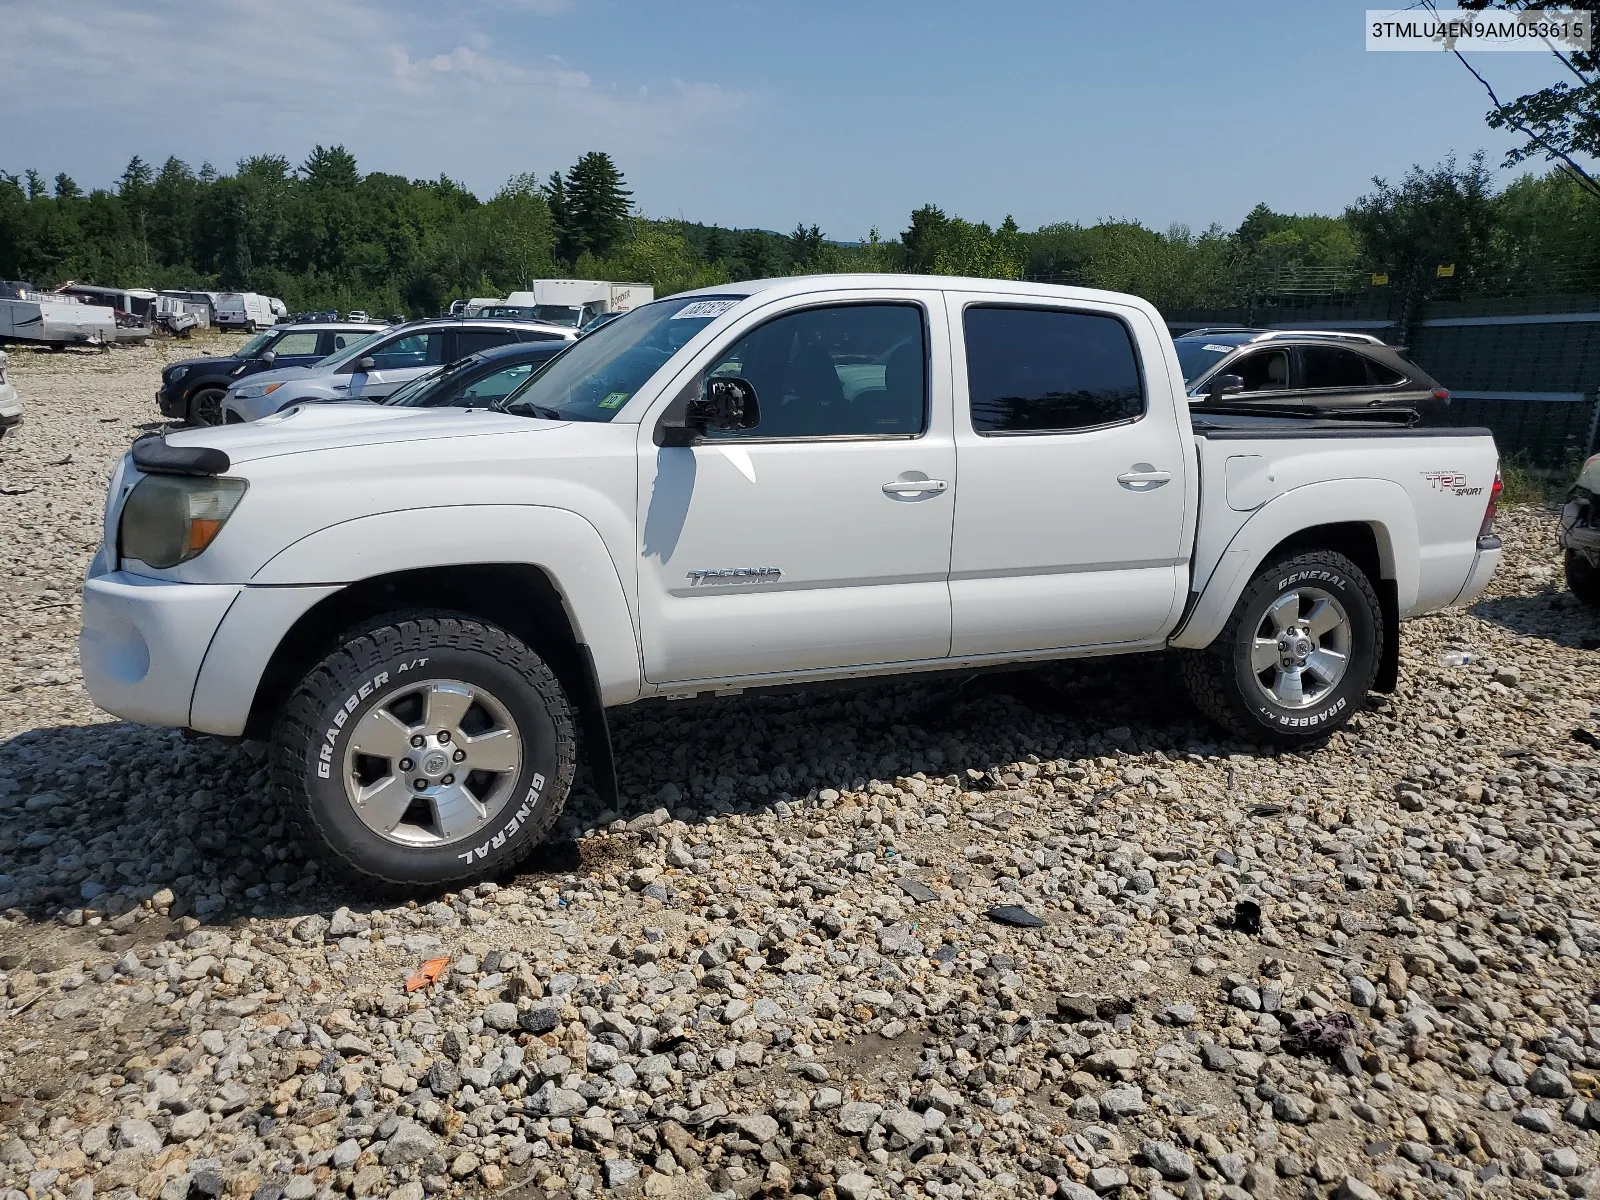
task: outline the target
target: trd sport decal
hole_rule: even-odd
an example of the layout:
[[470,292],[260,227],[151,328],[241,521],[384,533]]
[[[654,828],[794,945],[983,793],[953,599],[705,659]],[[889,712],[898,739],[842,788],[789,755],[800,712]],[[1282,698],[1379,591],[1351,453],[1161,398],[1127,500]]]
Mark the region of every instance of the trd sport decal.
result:
[[1434,490],[1453,494],[1457,496],[1476,496],[1482,494],[1484,488],[1480,486],[1470,486],[1465,472],[1457,471],[1423,471],[1423,478],[1428,480]]

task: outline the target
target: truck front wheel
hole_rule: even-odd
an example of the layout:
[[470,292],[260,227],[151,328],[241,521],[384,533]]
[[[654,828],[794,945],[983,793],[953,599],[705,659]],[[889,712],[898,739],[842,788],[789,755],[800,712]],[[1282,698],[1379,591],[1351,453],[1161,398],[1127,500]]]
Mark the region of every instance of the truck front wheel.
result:
[[1372,686],[1383,654],[1385,631],[1379,599],[1367,575],[1344,555],[1330,551],[1312,551],[1283,558],[1264,567],[1245,588],[1226,627],[1209,648],[1184,655],[1184,678],[1199,709],[1219,724],[1245,737],[1290,745],[1321,739],[1347,722]]
[[297,832],[340,874],[355,873],[381,885],[425,888],[474,882],[511,870],[543,840],[562,810],[574,774],[576,748],[573,712],[553,670],[525,644],[504,630],[463,615],[400,614],[354,634],[307,674],[284,707],[273,733],[272,779]]

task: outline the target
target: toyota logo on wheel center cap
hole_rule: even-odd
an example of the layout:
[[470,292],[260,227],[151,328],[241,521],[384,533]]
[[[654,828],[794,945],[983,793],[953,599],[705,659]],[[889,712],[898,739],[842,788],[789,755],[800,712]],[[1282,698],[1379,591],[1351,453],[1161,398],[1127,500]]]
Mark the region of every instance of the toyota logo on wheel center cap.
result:
[[429,775],[440,775],[445,771],[448,765],[448,757],[442,752],[436,751],[426,756],[422,763],[422,771]]

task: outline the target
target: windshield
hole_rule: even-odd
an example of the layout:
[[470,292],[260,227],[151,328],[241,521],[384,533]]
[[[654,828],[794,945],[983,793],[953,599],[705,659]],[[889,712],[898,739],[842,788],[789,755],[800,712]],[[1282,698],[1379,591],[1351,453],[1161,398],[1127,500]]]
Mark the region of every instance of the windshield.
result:
[[237,357],[251,359],[257,357],[264,349],[268,343],[275,339],[277,335],[277,331],[267,331],[256,334],[237,351]]
[[344,349],[321,360],[316,364],[319,368],[337,368],[360,356],[370,344],[378,339],[391,333],[392,329],[384,329],[369,333],[355,341],[346,345]]
[[1191,385],[1252,335],[1225,335],[1218,335],[1176,339],[1174,343],[1185,383]]
[[497,406],[501,410],[565,420],[607,421],[683,346],[704,327],[743,300],[744,296],[687,296],[653,302],[633,310],[576,341]]

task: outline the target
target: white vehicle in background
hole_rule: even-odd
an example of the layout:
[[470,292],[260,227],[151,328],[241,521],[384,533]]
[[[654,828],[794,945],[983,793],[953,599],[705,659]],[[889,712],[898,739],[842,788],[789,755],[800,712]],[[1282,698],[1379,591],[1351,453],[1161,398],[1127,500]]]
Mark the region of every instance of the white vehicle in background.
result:
[[475,298],[468,303],[468,311],[471,315],[543,321],[581,329],[599,316],[622,313],[655,299],[651,285],[584,280],[551,279],[534,281],[529,289],[514,291],[502,300]]
[[364,310],[351,310],[347,316],[347,320],[351,322],[362,323],[370,321],[368,313]]
[[15,385],[8,381],[6,369],[8,359],[5,351],[0,351],[0,438],[10,428],[20,423],[22,419],[21,405]]
[[270,301],[267,297],[253,293],[230,293],[219,293],[217,304],[217,326],[224,329],[241,329],[249,334],[260,328],[267,328],[277,323]]
[[108,345],[116,340],[117,326],[115,310],[108,306],[81,303],[78,298],[26,290],[18,298],[0,298],[0,343],[11,341],[61,346],[68,345]]
[[267,297],[268,303],[274,319],[274,323],[279,323],[287,319],[289,314],[285,302],[277,297]]
[[[1342,728],[1372,692],[1397,688],[1401,618],[1474,601],[1499,562],[1497,450],[1488,431],[1189,404],[1173,340],[1155,307],[1131,295],[1018,282],[911,275],[836,275],[732,283],[647,304],[578,339],[491,409],[301,404],[248,428],[209,428],[138,440],[111,479],[103,538],[82,592],[83,681],[99,706],[127,720],[272,741],[271,777],[292,835],[321,848],[337,874],[431,888],[511,871],[554,826],[583,751],[604,803],[621,805],[604,709],[649,699],[680,700],[771,687],[1171,649],[1169,689],[1187,688],[1204,714],[1249,741],[1301,747]],[[443,321],[374,338],[432,334]]]

